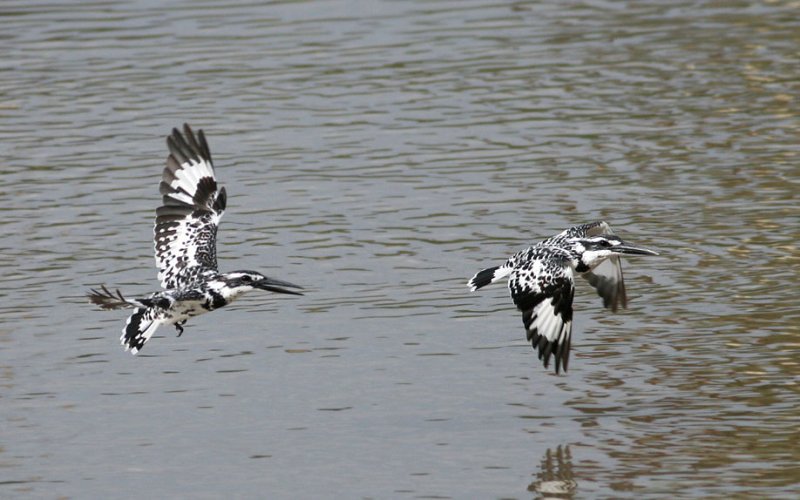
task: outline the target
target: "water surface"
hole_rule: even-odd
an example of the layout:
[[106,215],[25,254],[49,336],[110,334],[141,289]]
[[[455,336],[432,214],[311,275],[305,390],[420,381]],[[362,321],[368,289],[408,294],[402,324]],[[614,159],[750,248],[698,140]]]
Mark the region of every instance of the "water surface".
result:
[[[44,498],[190,497],[365,498],[784,498],[798,495],[799,488],[800,318],[797,305],[800,169],[797,49],[800,44],[800,11],[787,2],[410,2],[174,3],[143,1],[127,3],[4,2],[0,73],[0,168],[3,172],[0,322],[0,496]],[[191,321],[181,339],[165,327],[137,358],[123,352],[117,340],[125,315],[94,311],[82,294],[102,282],[134,295],[156,289],[151,227],[168,130],[186,121],[205,130],[230,203],[219,234],[222,270],[255,269],[308,287],[305,298],[251,295],[228,309]],[[502,286],[470,295],[464,284],[474,272],[566,227],[597,219],[607,219],[624,239],[661,251],[663,257],[625,263],[630,309],[611,316],[584,282],[577,285],[572,361],[567,376],[545,371],[525,341],[521,321]]]

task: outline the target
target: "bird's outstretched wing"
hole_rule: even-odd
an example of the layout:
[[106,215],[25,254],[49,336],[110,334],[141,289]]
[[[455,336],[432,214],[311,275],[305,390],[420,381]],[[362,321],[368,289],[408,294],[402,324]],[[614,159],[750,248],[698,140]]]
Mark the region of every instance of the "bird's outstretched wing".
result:
[[509,281],[509,287],[513,301],[522,314],[523,323],[526,329],[527,339],[538,352],[539,359],[548,367],[551,355],[555,357],[555,369],[557,374],[562,369],[567,372],[571,340],[574,287],[573,274],[566,256],[546,249],[541,249],[534,258],[517,267],[511,274]]
[[182,288],[191,284],[205,271],[217,269],[216,252],[216,238],[217,228],[226,206],[226,189],[217,186],[209,148],[202,130],[195,136],[188,124],[184,124],[184,134],[175,128],[166,140],[170,153],[163,171],[160,192],[163,196],[162,205],[157,209],[154,233],[155,257],[158,269],[158,278],[165,289]]
[[[627,307],[627,300],[620,257],[612,256],[597,266],[592,270],[581,275],[596,289],[598,294],[603,300],[604,307],[616,312],[620,306]],[[610,235],[614,234],[609,225],[604,221],[597,221],[567,229],[563,234],[569,237],[589,237],[599,235]]]

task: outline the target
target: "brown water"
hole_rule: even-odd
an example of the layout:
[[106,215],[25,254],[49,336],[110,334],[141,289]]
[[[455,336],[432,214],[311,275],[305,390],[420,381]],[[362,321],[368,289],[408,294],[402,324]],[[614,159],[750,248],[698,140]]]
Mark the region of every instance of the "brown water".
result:
[[[143,1],[127,3],[4,2],[0,8],[0,169],[3,173],[0,311],[0,496],[43,498],[331,498],[788,498],[800,496],[800,314],[797,301],[800,176],[800,6],[791,2],[406,2],[178,3]],[[94,311],[81,295],[102,282],[136,295],[157,287],[149,238],[167,132],[185,121],[205,130],[230,199],[219,238],[222,270],[254,268],[309,287],[307,297],[287,298],[254,294],[231,308],[193,320],[180,340],[167,328],[134,358],[117,345],[125,315]],[[570,225],[605,218],[625,239],[661,251],[663,257],[626,262],[630,308],[610,316],[586,283],[579,283],[570,373],[560,376],[544,370],[525,341],[520,319],[502,286],[471,295],[463,284],[475,271]]]

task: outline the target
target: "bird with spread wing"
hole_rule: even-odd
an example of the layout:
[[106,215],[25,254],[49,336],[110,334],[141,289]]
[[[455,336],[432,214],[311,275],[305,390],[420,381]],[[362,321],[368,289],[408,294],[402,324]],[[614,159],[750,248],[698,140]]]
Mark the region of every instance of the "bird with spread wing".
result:
[[99,290],[92,289],[88,294],[90,301],[103,309],[134,309],[122,332],[121,343],[134,354],[138,353],[160,325],[173,323],[180,336],[183,332],[183,326],[189,318],[223,307],[229,304],[243,293],[256,289],[285,294],[302,295],[300,286],[284,281],[271,278],[254,271],[239,271],[224,273],[218,271],[216,253],[216,238],[218,225],[226,207],[226,189],[218,185],[208,145],[202,130],[195,135],[187,123],[182,133],[176,128],[167,139],[169,153],[159,189],[162,196],[162,205],[157,208],[154,232],[155,256],[159,278],[163,290],[141,298],[126,298],[118,291],[112,292],[103,285]]
[[574,288],[574,276],[577,272],[591,284],[603,300],[604,306],[616,312],[618,308],[628,306],[620,258],[629,255],[659,255],[653,251],[629,245],[613,233],[609,225],[604,220],[573,227],[517,253],[508,259],[503,265],[485,269],[477,273],[467,284],[472,292],[493,283],[506,279],[514,303],[521,312],[528,339],[547,369],[552,355],[555,360],[555,371],[567,371],[571,344]]

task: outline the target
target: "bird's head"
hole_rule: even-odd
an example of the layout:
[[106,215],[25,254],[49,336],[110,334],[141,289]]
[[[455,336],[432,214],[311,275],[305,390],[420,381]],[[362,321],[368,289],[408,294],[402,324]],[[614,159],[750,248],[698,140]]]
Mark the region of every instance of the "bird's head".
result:
[[267,277],[255,271],[236,271],[224,274],[223,273],[222,277],[227,287],[239,293],[249,291],[253,289],[260,289],[278,293],[302,295],[300,291],[290,290],[288,288],[303,289],[299,286],[288,282]]
[[615,256],[636,255],[658,255],[658,253],[647,249],[626,244],[622,239],[615,235],[598,235],[585,238],[576,238],[572,240],[574,250],[582,266],[592,269],[608,258]]

